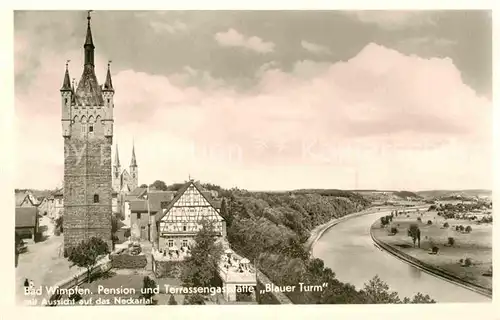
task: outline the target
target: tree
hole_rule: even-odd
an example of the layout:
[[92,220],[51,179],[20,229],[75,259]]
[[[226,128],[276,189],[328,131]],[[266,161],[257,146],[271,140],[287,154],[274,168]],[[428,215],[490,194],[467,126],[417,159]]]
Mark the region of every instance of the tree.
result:
[[140,188],[148,188],[148,185],[146,184],[142,184],[141,183]]
[[378,275],[364,285],[363,293],[364,292],[367,298],[367,303],[376,304],[397,303],[402,302],[398,296],[397,292],[389,292],[389,286],[378,277]]
[[221,207],[220,212],[221,215],[224,219],[226,223],[226,227],[230,229],[233,219],[232,215],[228,212],[227,204],[225,199],[223,199],[221,203]]
[[398,229],[396,227],[392,227],[391,230],[391,234],[395,235],[396,234],[398,233]]
[[114,213],[113,215],[112,213],[111,222],[111,231],[112,249],[114,250],[115,243],[118,239],[115,235],[118,229],[118,220]]
[[453,246],[455,243],[455,239],[452,237],[448,237],[448,245]]
[[100,238],[93,237],[82,242],[75,247],[71,249],[68,258],[73,264],[79,267],[83,267],[87,269],[88,278],[88,282],[92,281],[91,280],[91,272],[93,268],[97,263],[98,259],[103,255],[107,254],[110,252],[107,244]]
[[154,183],[149,186],[156,189],[156,190],[160,190],[165,191],[167,190],[167,186],[164,181],[158,180],[157,180],[153,182]]
[[428,225],[432,225],[432,221],[430,220],[428,220],[427,223]]
[[387,216],[384,216],[380,218],[381,223],[381,227],[385,227],[388,223],[389,225],[389,222]]
[[218,274],[218,267],[222,253],[222,247],[215,243],[213,227],[212,223],[204,220],[202,229],[198,232],[194,239],[196,244],[191,250],[191,256],[184,261],[184,265],[182,271],[181,279],[184,287],[209,287],[212,281]]
[[128,229],[126,229],[124,233],[124,237],[128,239],[131,235],[131,232],[129,227]]
[[469,233],[473,230],[472,229],[470,225],[465,228],[465,232]]
[[153,302],[152,298],[154,295],[153,288],[154,290],[157,286],[154,280],[149,277],[150,276],[145,276],[143,279],[143,289],[140,291],[142,292],[141,294],[144,298],[148,299],[152,299],[150,303],[153,304]]
[[190,294],[186,296],[185,295],[184,304],[185,305],[204,305],[205,303],[205,301],[202,295],[198,294]]
[[61,234],[63,231],[63,215],[60,215],[55,221],[55,229],[59,231]]
[[449,227],[449,223],[447,222],[446,221],[443,225],[444,228],[448,228]]
[[410,236],[412,238],[414,246],[415,248],[415,244],[418,239],[418,246],[420,249],[420,235],[421,233],[419,227],[415,224],[411,224],[408,230],[408,236]]
[[404,298],[403,303],[419,304],[430,303],[436,303],[436,301],[432,299],[431,299],[429,295],[425,295],[425,296],[421,293],[419,292],[414,296],[412,300],[411,300],[408,298]]
[[175,297],[171,294],[169,299],[168,301],[168,305],[176,305],[178,304],[176,300],[175,301]]

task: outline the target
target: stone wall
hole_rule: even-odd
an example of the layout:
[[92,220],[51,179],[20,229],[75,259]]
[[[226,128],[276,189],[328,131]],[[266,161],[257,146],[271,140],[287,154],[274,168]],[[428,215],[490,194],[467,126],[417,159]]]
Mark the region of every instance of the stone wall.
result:
[[[106,138],[102,136],[92,136],[90,133],[87,139],[77,135],[64,139],[65,159],[64,166],[64,218],[63,222],[64,234],[64,244],[65,250],[91,237],[98,237],[103,239],[111,250],[111,225],[112,203],[111,168],[111,138]],[[98,195],[99,201],[94,204],[94,195]]]
[[256,296],[258,304],[293,304],[291,300],[283,293],[279,292],[264,292],[262,294],[260,290],[264,290],[266,284],[272,284],[268,277],[258,270],[257,271],[257,289]]

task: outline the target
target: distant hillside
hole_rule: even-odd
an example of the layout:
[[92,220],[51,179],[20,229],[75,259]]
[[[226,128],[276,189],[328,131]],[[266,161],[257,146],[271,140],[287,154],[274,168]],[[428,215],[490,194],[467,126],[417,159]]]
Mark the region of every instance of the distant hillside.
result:
[[492,191],[484,189],[472,189],[468,190],[436,190],[420,191],[416,193],[424,198],[429,199],[438,199],[455,198],[458,196],[467,198],[472,197],[492,197]]
[[407,197],[414,198],[422,198],[422,197],[413,192],[407,191],[397,191],[393,193],[394,195],[399,197],[402,198],[409,198]]

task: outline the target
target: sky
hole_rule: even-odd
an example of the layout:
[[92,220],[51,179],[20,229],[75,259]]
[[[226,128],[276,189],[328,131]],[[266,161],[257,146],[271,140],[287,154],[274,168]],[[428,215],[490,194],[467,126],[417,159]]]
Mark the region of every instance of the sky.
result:
[[[92,22],[97,78],[103,84],[109,59],[115,94],[113,152],[117,143],[122,167],[129,165],[134,142],[139,170],[139,183],[150,183],[158,179],[170,184],[193,178],[205,182],[251,190],[281,190],[312,188],[409,190],[492,188],[492,69],[491,12],[484,11],[93,11]],[[51,189],[62,185],[64,163],[61,118],[60,89],[67,59],[71,77],[79,81],[83,68],[83,47],[87,20],[85,11],[16,11],[14,17],[15,121],[16,159],[15,188]]]

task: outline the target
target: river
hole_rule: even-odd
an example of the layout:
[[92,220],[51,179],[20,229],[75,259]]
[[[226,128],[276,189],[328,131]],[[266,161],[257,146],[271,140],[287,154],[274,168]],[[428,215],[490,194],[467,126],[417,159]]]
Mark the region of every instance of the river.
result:
[[375,247],[369,231],[372,223],[389,212],[380,212],[346,220],[328,229],[315,244],[312,251],[313,256],[322,259],[327,267],[331,268],[340,281],[351,283],[359,289],[376,275],[389,285],[390,290],[398,292],[400,297],[412,297],[418,292],[429,295],[438,302],[492,302],[489,298],[431,275],[420,270]]

